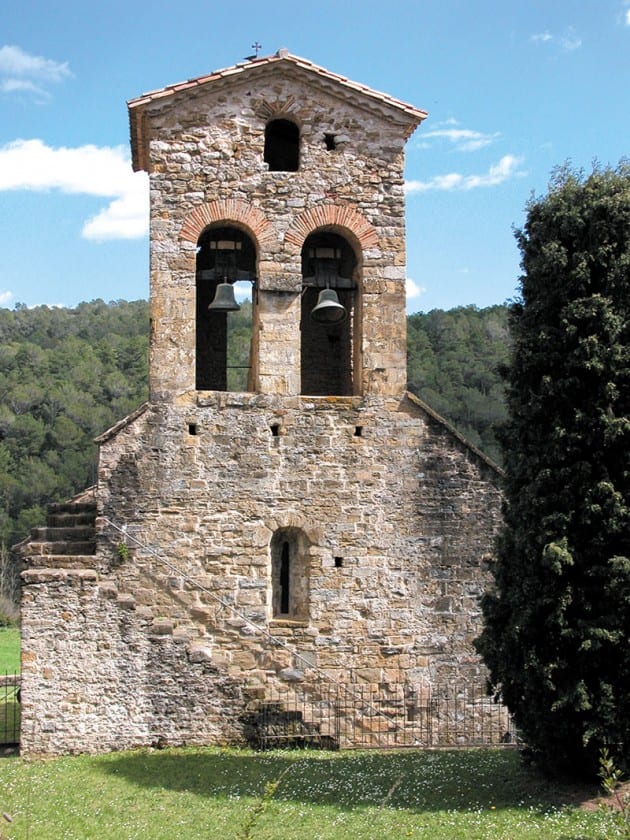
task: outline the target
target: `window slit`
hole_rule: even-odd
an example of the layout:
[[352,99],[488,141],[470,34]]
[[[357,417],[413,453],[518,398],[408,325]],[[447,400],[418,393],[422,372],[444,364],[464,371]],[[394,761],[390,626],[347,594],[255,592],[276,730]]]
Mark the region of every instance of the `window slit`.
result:
[[279,581],[280,593],[280,613],[284,615],[289,614],[290,598],[290,566],[289,543],[285,541],[282,545],[280,567]]

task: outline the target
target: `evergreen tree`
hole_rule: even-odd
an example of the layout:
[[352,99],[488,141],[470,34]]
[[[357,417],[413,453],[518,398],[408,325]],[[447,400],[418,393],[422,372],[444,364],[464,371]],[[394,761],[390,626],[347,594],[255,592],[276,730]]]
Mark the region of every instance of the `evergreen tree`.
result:
[[599,750],[606,745],[621,763],[627,761],[630,735],[630,165],[624,161],[616,169],[594,170],[588,178],[565,167],[554,174],[547,196],[529,202],[526,224],[516,235],[522,255],[522,299],[510,308],[513,351],[506,371],[508,418],[501,435],[506,474],[504,527],[500,537],[494,571],[496,588],[482,599],[486,627],[476,643],[489,668],[492,681],[513,713],[525,740],[540,763],[558,771],[594,775]]

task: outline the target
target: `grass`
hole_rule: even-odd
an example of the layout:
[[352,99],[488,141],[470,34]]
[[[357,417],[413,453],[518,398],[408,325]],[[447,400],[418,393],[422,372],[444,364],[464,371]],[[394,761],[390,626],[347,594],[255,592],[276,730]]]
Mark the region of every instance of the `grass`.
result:
[[20,669],[20,633],[19,629],[10,627],[0,627],[0,675],[18,673]]
[[578,800],[596,792],[557,787],[521,765],[518,754],[512,750],[457,751],[355,752],[274,751],[267,753],[215,748],[182,748],[157,751],[145,749],[96,757],[86,756],[27,761],[14,756],[0,759],[0,814],[5,811],[13,821],[0,824],[0,837],[96,840],[150,840],[216,838],[223,840],[382,840],[408,838],[439,840],[610,840],[623,836],[606,810],[582,810]]

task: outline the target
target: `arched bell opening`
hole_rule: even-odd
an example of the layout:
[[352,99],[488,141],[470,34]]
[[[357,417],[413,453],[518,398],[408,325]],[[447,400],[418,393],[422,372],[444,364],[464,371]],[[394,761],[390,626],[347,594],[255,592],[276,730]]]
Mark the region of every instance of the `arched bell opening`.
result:
[[358,272],[357,260],[354,250],[343,236],[329,231],[316,231],[307,238],[302,249],[302,272],[303,282],[301,316],[301,393],[307,395],[352,395],[354,391],[354,369],[353,361],[358,332],[357,327],[358,308],[357,304]]
[[256,248],[250,236],[242,230],[232,226],[211,226],[203,231],[198,241],[196,267],[196,390],[241,391],[251,390],[250,376],[253,308],[255,304]]

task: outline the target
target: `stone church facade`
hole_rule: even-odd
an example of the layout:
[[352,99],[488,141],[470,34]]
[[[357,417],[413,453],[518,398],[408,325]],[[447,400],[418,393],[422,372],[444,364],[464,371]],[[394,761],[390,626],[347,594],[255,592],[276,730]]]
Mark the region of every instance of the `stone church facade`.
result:
[[[35,530],[22,550],[27,567],[23,575],[22,751],[29,753],[100,751],[152,743],[242,743],[254,709],[282,687],[313,698],[323,681],[351,692],[360,685],[386,689],[403,678],[423,696],[445,681],[479,682],[484,672],[471,642],[480,630],[479,598],[488,582],[487,563],[501,515],[498,469],[418,399],[406,392],[404,146],[426,113],[283,51],[149,94],[129,102],[133,166],[150,176],[150,400],[99,438],[98,483],[69,504],[51,506],[47,527]],[[233,389],[227,326],[235,282],[252,289],[251,343],[246,381]]]

